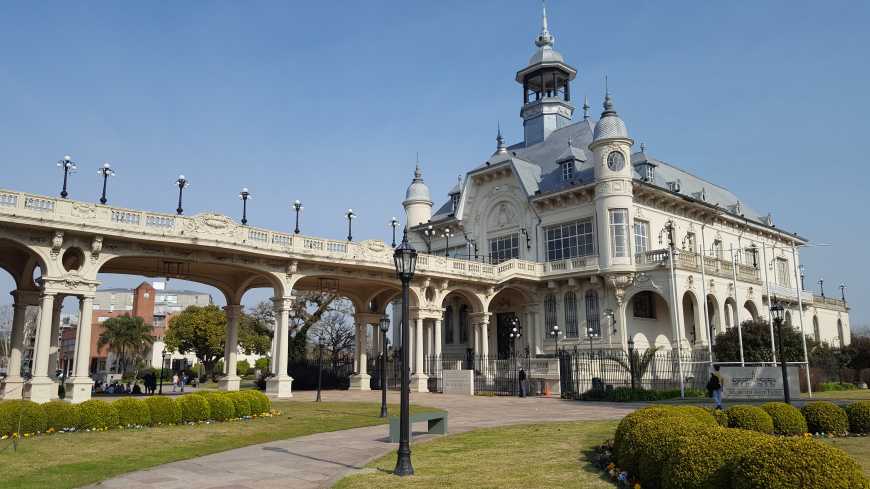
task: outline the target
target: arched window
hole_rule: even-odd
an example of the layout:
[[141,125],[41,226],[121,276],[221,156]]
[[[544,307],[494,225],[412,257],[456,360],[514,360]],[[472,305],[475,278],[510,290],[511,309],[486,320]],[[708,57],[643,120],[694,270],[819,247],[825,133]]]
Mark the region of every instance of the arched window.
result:
[[444,338],[445,344],[452,344],[454,341],[454,333],[453,328],[454,324],[453,319],[453,309],[451,305],[449,305],[445,308],[443,325],[444,331]]
[[821,342],[820,330],[818,318],[819,317],[815,316],[813,318],[813,328],[814,338],[817,342]]
[[585,299],[586,317],[588,328],[591,332],[587,330],[587,334],[594,336],[601,336],[600,317],[598,295],[596,291],[592,290],[586,291]]
[[556,300],[555,295],[551,294],[545,295],[544,304],[544,318],[545,322],[546,334],[549,336],[552,329],[556,324]]
[[459,342],[467,344],[469,340],[469,327],[468,306],[463,304],[460,308],[459,315]]
[[577,305],[576,294],[572,291],[568,291],[564,297],[565,318],[566,332],[566,337],[573,338],[577,338],[579,334],[577,315]]

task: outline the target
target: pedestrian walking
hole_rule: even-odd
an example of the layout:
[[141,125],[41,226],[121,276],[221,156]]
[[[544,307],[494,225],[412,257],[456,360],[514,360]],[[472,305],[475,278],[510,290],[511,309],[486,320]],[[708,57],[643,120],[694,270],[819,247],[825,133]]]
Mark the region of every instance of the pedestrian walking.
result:
[[528,387],[527,375],[523,368],[520,368],[518,375],[519,384],[520,392],[520,397],[527,397]]
[[720,366],[715,364],[714,369],[706,386],[709,396],[712,397],[715,403],[715,408],[721,410],[722,408],[722,396],[724,383],[720,373]]

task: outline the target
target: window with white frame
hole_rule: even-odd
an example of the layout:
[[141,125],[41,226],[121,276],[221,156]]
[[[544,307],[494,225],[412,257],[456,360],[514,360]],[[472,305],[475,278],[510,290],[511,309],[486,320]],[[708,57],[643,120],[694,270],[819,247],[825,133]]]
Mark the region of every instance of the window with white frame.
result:
[[612,257],[628,257],[627,232],[628,214],[627,209],[609,209],[609,216]]
[[574,163],[572,160],[568,160],[561,163],[560,162],[561,170],[562,181],[569,181],[573,179],[574,173]]
[[635,219],[634,224],[635,253],[639,254],[649,251],[649,222]]
[[601,336],[601,331],[598,295],[597,292],[593,290],[588,290],[585,295],[585,307],[587,326],[587,335],[596,336]]
[[591,217],[582,220],[551,226],[545,229],[547,252],[547,261],[556,261],[581,256],[594,255],[594,233]]
[[791,285],[790,282],[789,263],[787,259],[783,258],[776,258],[775,263],[776,280],[778,284],[785,287],[789,287]]
[[577,305],[576,294],[572,291],[567,291],[564,296],[565,322],[565,333],[567,338],[577,338],[579,334],[577,314]]
[[544,318],[546,334],[549,336],[553,328],[556,324],[556,299],[554,294],[547,294],[544,299]]
[[493,264],[497,264],[510,259],[519,258],[519,248],[518,233],[513,233],[513,234],[491,239],[489,240],[490,256]]

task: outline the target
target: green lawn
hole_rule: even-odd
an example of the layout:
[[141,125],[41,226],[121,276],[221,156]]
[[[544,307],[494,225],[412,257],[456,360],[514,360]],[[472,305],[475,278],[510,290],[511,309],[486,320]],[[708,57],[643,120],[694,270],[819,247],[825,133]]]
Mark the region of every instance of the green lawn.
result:
[[[77,487],[125,473],[166,463],[223,451],[239,447],[322,432],[339,430],[385,423],[385,419],[379,418],[380,406],[374,403],[281,401],[272,403],[282,414],[276,417],[204,425],[156,427],[139,430],[117,430],[105,432],[58,434],[27,439],[19,443],[17,451],[13,452],[9,439],[0,443],[0,464],[3,468],[2,488],[66,488]],[[398,406],[390,405],[390,413],[398,413]],[[412,406],[412,411],[431,410]]]
[[[815,392],[813,394],[813,400],[870,400],[870,389],[864,390],[851,390],[837,391]],[[801,398],[805,400],[811,400],[807,394],[802,394]]]
[[613,435],[617,421],[547,423],[478,430],[412,445],[412,460],[415,471],[414,478],[400,478],[391,474],[397,460],[394,452],[370,464],[376,470],[371,473],[352,476],[341,480],[335,487],[341,489],[356,489],[405,487],[416,488],[505,488],[550,487],[595,489],[602,488],[613,489],[613,484],[602,477],[602,473],[587,463],[585,452]]

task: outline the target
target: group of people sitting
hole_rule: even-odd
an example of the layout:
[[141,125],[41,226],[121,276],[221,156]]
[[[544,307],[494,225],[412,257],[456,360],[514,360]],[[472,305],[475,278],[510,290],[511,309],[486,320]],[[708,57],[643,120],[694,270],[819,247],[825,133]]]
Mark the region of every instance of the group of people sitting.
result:
[[[154,395],[158,387],[158,375],[149,371],[142,376],[141,381],[137,380],[124,382],[116,380],[108,384],[98,380],[93,387],[93,393],[99,393],[111,395]],[[174,373],[172,379],[172,392],[176,392],[180,389],[183,393],[189,379],[186,373]],[[194,379],[190,384],[195,388],[197,383],[194,375]]]
[[121,395],[125,394],[130,395],[142,395],[143,391],[138,382],[129,382],[125,383],[117,381],[113,381],[111,384],[106,384],[98,380],[94,385],[94,393],[100,393],[112,395]]

